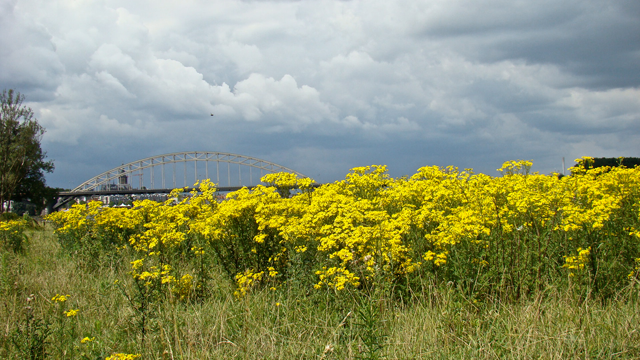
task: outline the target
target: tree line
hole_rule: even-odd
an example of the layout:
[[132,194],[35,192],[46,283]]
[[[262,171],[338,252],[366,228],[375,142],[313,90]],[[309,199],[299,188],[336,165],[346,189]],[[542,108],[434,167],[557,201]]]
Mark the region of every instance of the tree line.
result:
[[39,212],[43,209],[47,201],[53,199],[57,194],[57,189],[47,188],[44,174],[45,172],[50,173],[54,170],[54,164],[52,160],[47,160],[46,154],[41,147],[41,141],[46,129],[38,123],[31,108],[24,105],[24,95],[12,89],[3,90],[0,97],[0,214],[9,211],[9,203],[27,202],[33,204],[34,209]]

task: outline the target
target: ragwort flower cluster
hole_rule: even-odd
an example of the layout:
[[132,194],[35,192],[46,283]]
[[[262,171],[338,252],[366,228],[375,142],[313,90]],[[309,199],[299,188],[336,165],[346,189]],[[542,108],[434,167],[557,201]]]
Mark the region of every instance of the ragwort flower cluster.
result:
[[471,293],[508,292],[524,294],[560,280],[559,274],[585,273],[589,285],[603,292],[635,277],[640,250],[640,169],[614,168],[589,168],[589,158],[578,159],[571,176],[545,175],[530,172],[531,161],[507,161],[499,170],[503,176],[494,177],[452,167],[429,166],[421,168],[412,177],[390,178],[384,165],[355,168],[341,181],[318,186],[311,180],[286,173],[270,174],[261,179],[266,184],[229,193],[223,201],[218,200],[214,183],[202,181],[190,195],[178,189],[166,203],[136,202],[133,209],[106,209],[95,203],[74,206],[68,211],[49,216],[59,226],[57,232],[64,239],[106,238],[121,248],[126,247],[136,257],[131,264],[131,274],[136,281],[157,280],[184,298],[189,291],[206,285],[206,268],[221,267],[237,285],[236,295],[240,297],[261,286],[275,288],[293,279],[316,289],[368,289],[381,283],[394,284],[415,277],[431,276],[444,283],[452,283]]

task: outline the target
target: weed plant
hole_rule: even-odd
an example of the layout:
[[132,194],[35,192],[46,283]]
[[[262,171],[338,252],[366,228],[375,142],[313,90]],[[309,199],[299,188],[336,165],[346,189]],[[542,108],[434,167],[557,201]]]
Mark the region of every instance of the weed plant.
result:
[[[213,271],[205,297],[180,302],[175,296],[159,301],[147,333],[144,345],[136,312],[114,282],[128,277],[129,266],[104,266],[88,272],[60,247],[51,227],[30,233],[29,245],[24,254],[2,253],[8,260],[1,273],[9,285],[3,287],[0,319],[5,334],[0,339],[0,358],[15,359],[33,358],[26,351],[57,359],[102,359],[115,354],[141,355],[145,359],[213,359],[217,358],[260,359],[319,358],[334,359],[383,358],[389,359],[492,358],[532,359],[601,358],[631,359],[640,357],[640,312],[637,287],[630,285],[606,300],[558,287],[548,287],[530,297],[509,301],[497,298],[471,299],[452,285],[440,284],[434,279],[423,279],[420,287],[408,287],[401,299],[393,289],[370,295],[353,290],[339,291],[330,289],[312,290],[285,283],[274,290],[266,287],[255,289],[240,299],[233,295],[236,286],[222,270]],[[53,298],[57,295],[70,295],[61,308]],[[63,312],[71,309],[79,312],[69,319]],[[27,320],[26,305],[31,307],[32,320]],[[127,283],[127,290],[133,290],[133,283]]]
[[[162,204],[149,201],[136,202],[134,209],[106,208],[96,201],[50,216],[46,228],[26,227],[26,219],[4,220],[0,253],[0,319],[5,334],[0,339],[0,358],[113,359],[205,359],[210,358],[267,359],[550,358],[640,358],[638,295],[640,260],[640,170],[620,168],[587,170],[588,159],[582,159],[571,178],[529,174],[530,162],[506,162],[498,178],[452,168],[424,167],[410,178],[390,179],[382,165],[355,169],[342,181],[312,189],[312,181],[287,174],[272,174],[262,179],[268,186],[239,190],[218,203],[215,186],[206,180],[198,185],[198,190],[178,201],[181,189],[173,193],[175,199]],[[13,246],[11,236],[20,236],[20,247]]]

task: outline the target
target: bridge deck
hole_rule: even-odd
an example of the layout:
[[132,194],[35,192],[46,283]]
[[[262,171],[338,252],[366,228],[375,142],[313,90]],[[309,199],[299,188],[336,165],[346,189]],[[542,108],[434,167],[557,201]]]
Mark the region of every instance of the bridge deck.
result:
[[[67,197],[90,196],[126,195],[149,194],[165,194],[169,193],[175,189],[166,189],[138,189],[116,190],[103,190],[73,191],[60,192],[58,197]],[[236,191],[244,187],[238,186],[228,186],[224,187],[216,187],[217,191],[222,192],[227,192]],[[184,190],[184,192],[189,192],[195,189],[193,187],[188,189]],[[255,186],[243,186],[251,189]]]

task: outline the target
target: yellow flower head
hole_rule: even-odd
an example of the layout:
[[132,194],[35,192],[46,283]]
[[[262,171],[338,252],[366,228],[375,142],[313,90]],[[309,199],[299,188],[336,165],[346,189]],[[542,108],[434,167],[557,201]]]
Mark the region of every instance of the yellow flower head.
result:
[[132,269],[137,269],[143,266],[144,260],[145,259],[139,259],[131,262],[131,265]]
[[577,248],[577,256],[565,256],[565,264],[562,266],[571,270],[582,270],[586,267],[584,266],[589,263],[589,258],[591,247],[586,248],[588,249]]
[[71,296],[69,295],[64,295],[56,294],[52,299],[52,301],[56,302],[63,303]]
[[70,309],[70,310],[64,312],[64,314],[68,317],[72,317],[76,316],[79,311],[79,309],[75,309],[77,310]]
[[84,337],[81,341],[82,344],[84,344],[89,342],[93,342],[95,339],[95,337],[90,337],[92,338],[86,337]]
[[115,354],[111,354],[113,355],[107,357],[105,360],[133,360],[141,357],[141,354],[129,354],[121,353],[117,353]]

